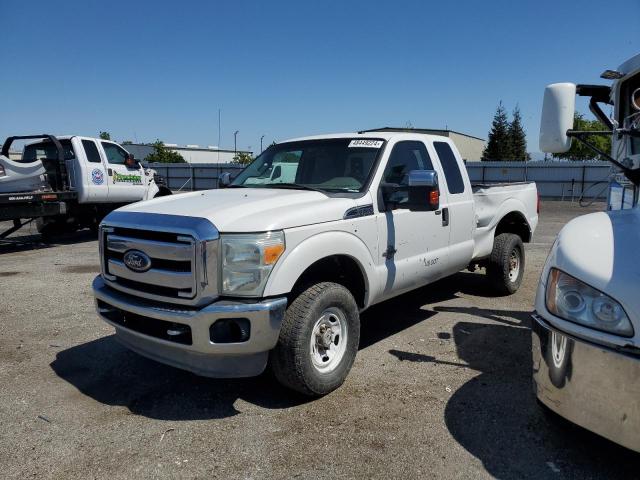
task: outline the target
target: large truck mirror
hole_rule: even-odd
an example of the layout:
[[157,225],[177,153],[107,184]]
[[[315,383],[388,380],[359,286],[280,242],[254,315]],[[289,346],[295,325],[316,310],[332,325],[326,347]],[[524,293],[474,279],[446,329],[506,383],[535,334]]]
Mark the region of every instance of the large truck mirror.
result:
[[229,172],[222,172],[224,173],[220,174],[218,184],[219,188],[224,188],[228,187],[231,183],[231,177]]
[[567,152],[571,147],[571,139],[567,134],[567,130],[573,129],[575,107],[576,85],[572,83],[555,83],[546,87],[544,95],[540,128],[539,145],[540,150],[547,153],[560,153]]
[[440,194],[437,173],[432,170],[414,170],[409,172],[407,181],[408,185],[408,199],[407,206],[412,211],[434,211],[439,209],[439,200]]

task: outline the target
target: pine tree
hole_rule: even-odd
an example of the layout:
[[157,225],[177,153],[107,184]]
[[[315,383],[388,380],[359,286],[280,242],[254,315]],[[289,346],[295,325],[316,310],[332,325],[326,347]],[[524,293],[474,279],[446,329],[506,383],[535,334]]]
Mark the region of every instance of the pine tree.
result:
[[491,129],[488,135],[488,141],[482,156],[482,161],[499,161],[510,160],[509,125],[506,112],[500,100],[500,102],[495,113]]
[[512,115],[512,120],[509,125],[508,132],[511,154],[511,160],[520,161],[527,161],[527,154],[526,135],[522,123],[521,113],[517,104]]

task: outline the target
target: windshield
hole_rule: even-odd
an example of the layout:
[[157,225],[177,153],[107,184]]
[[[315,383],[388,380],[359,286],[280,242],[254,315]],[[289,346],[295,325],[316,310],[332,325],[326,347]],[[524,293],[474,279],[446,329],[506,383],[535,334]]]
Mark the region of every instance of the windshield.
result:
[[378,155],[385,142],[379,139],[364,139],[338,138],[284,143],[272,146],[259,156],[244,170],[239,174],[231,185],[261,188],[301,188],[316,189],[329,192],[359,192],[364,189]]

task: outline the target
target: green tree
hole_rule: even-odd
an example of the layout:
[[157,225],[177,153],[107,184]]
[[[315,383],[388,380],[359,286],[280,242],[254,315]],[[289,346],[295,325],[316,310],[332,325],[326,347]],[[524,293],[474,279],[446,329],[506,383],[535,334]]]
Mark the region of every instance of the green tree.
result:
[[99,138],[105,140],[111,140],[111,137],[109,132],[105,131],[100,131],[99,134]]
[[510,152],[511,160],[520,161],[526,161],[528,156],[527,154],[526,135],[522,123],[521,113],[519,107],[516,105],[512,115],[512,120],[508,128],[508,134],[510,146]]
[[130,145],[134,143],[130,140],[123,140],[123,141],[119,143],[122,145]]
[[[571,147],[569,151],[562,153],[553,154],[553,158],[562,159],[577,160],[577,161],[597,159],[603,159],[595,152],[576,139],[573,139]],[[574,130],[585,131],[599,131],[608,129],[602,123],[597,120],[591,120],[585,119],[584,115],[577,112],[574,115]],[[594,135],[586,138],[587,141],[607,153],[611,153],[611,135]]]
[[241,165],[247,165],[251,163],[254,159],[252,155],[250,153],[244,152],[238,152],[234,155],[233,159],[234,163],[237,163]]
[[154,149],[154,152],[148,155],[145,160],[150,163],[186,163],[185,159],[177,152],[166,147],[164,143],[160,140],[156,140],[152,145]]
[[500,161],[509,160],[511,156],[511,152],[509,136],[509,125],[506,112],[500,100],[500,102],[495,113],[491,129],[488,135],[488,141],[482,156],[482,161]]

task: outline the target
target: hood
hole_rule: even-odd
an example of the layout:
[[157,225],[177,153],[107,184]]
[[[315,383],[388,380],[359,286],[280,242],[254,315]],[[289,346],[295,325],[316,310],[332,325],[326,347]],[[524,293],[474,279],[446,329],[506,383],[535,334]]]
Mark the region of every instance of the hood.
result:
[[[554,266],[573,276],[610,296],[622,304],[633,323],[636,333],[640,332],[640,297],[638,290],[640,281],[640,208],[590,214],[575,219],[568,223],[561,231],[547,263],[547,267]],[[546,284],[548,267],[541,280]]]
[[188,216],[205,218],[211,221],[220,232],[254,232],[283,229],[338,220],[343,218],[346,210],[356,205],[354,199],[330,197],[322,193],[313,191],[258,188],[230,188],[228,189],[201,191],[162,197],[125,206],[120,211]]

